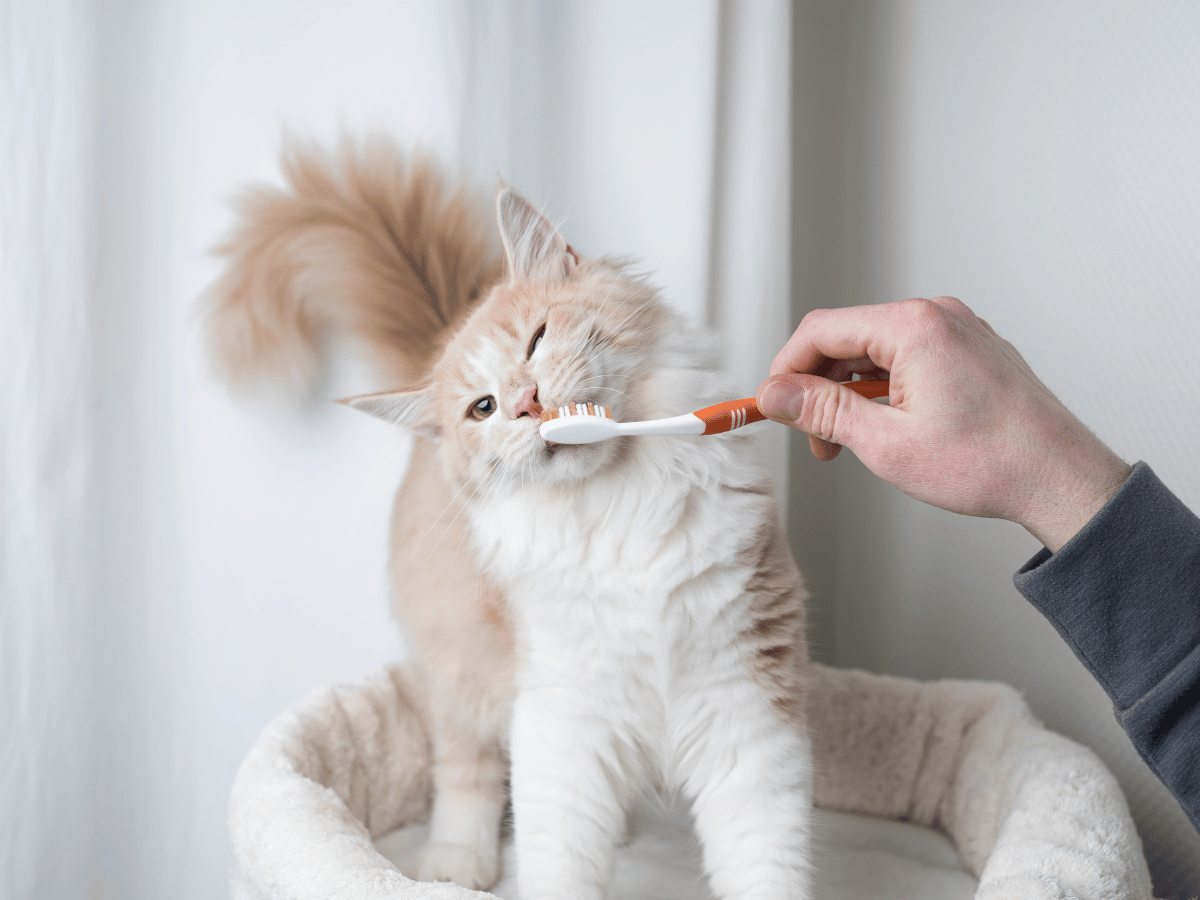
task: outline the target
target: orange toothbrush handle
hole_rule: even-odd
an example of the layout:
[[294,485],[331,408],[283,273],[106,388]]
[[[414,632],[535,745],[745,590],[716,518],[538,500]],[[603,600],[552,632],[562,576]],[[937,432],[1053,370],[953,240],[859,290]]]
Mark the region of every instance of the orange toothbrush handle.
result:
[[889,393],[890,382],[886,380],[855,380],[857,381],[842,382],[843,385],[853,390],[868,399],[877,399],[883,397],[887,397]]
[[693,414],[705,424],[705,429],[702,434],[707,435],[724,433],[748,424],[765,420],[765,418],[758,409],[755,398],[747,398],[720,403],[694,412]]
[[[720,403],[692,413],[706,425],[702,435],[720,434],[755,422],[764,421],[766,417],[759,411],[755,398],[746,398]],[[889,381],[865,380],[841,382],[845,386],[868,399],[875,399],[888,396],[889,390]]]

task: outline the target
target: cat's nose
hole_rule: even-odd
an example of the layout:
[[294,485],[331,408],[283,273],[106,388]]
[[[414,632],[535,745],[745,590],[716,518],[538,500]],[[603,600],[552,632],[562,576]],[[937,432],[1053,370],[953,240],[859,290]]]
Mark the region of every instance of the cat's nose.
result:
[[534,418],[540,418],[543,408],[538,401],[538,389],[536,383],[525,390],[514,407],[513,414],[514,419],[519,418],[524,415],[528,415]]

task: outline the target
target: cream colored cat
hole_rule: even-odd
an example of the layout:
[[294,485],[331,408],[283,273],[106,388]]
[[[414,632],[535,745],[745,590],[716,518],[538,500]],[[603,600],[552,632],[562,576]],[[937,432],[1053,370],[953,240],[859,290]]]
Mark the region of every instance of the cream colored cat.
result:
[[360,154],[348,149],[335,169],[314,153],[293,153],[287,162],[291,191],[259,190],[243,203],[241,226],[225,249],[231,266],[212,294],[215,347],[231,374],[310,369],[322,329],[340,327],[361,339],[396,390],[349,401],[420,435],[395,510],[392,561],[396,606],[431,695],[436,763],[431,835],[419,876],[483,888],[494,882],[508,749],[521,898],[602,898],[631,801],[650,793],[678,794],[690,799],[712,888],[718,897],[796,898],[809,896],[811,775],[804,715],[803,587],[778,526],[775,507],[746,437],[629,438],[588,445],[549,445],[537,434],[541,407],[581,401],[604,403],[620,421],[670,416],[730,398],[712,341],[686,326],[647,284],[609,261],[580,258],[530,203],[503,185],[495,199],[505,266],[489,255],[483,215],[461,195],[448,196],[427,165],[407,166],[380,144]]

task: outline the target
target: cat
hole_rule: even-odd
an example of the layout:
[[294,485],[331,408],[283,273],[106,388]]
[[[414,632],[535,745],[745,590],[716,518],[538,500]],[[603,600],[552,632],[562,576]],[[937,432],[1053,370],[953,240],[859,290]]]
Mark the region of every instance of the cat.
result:
[[625,438],[586,445],[550,445],[538,435],[541,411],[571,402],[603,402],[619,421],[669,416],[730,399],[714,339],[689,327],[628,264],[579,256],[539,210],[502,182],[494,202],[503,254],[493,254],[482,207],[447,189],[428,162],[407,163],[380,142],[360,151],[347,146],[336,165],[314,150],[292,150],[284,160],[291,190],[260,189],[243,200],[240,225],[223,249],[231,264],[209,295],[213,344],[228,373],[313,371],[322,330],[342,328],[361,340],[394,390],[349,399],[349,404],[417,434],[393,521],[392,570],[397,605],[430,698],[435,764],[431,833],[417,877],[486,889],[498,875],[498,832],[509,765],[518,881],[522,900],[603,898],[630,804],[646,794],[679,795],[690,801],[711,888],[721,898],[807,898],[811,876],[811,761],[805,722],[804,588],[784,539],[770,490],[746,436]]

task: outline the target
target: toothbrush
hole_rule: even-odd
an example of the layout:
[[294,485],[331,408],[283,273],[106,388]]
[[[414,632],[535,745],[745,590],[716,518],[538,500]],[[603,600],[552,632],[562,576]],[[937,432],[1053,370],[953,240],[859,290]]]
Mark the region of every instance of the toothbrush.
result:
[[[576,403],[542,411],[539,433],[546,442],[561,444],[578,444],[591,443],[623,435],[708,435],[724,433],[766,419],[758,409],[755,398],[746,398],[721,403],[679,416],[638,422],[620,423],[613,420],[611,409],[591,403]],[[876,399],[888,395],[889,381],[859,381],[842,383],[868,399]]]

